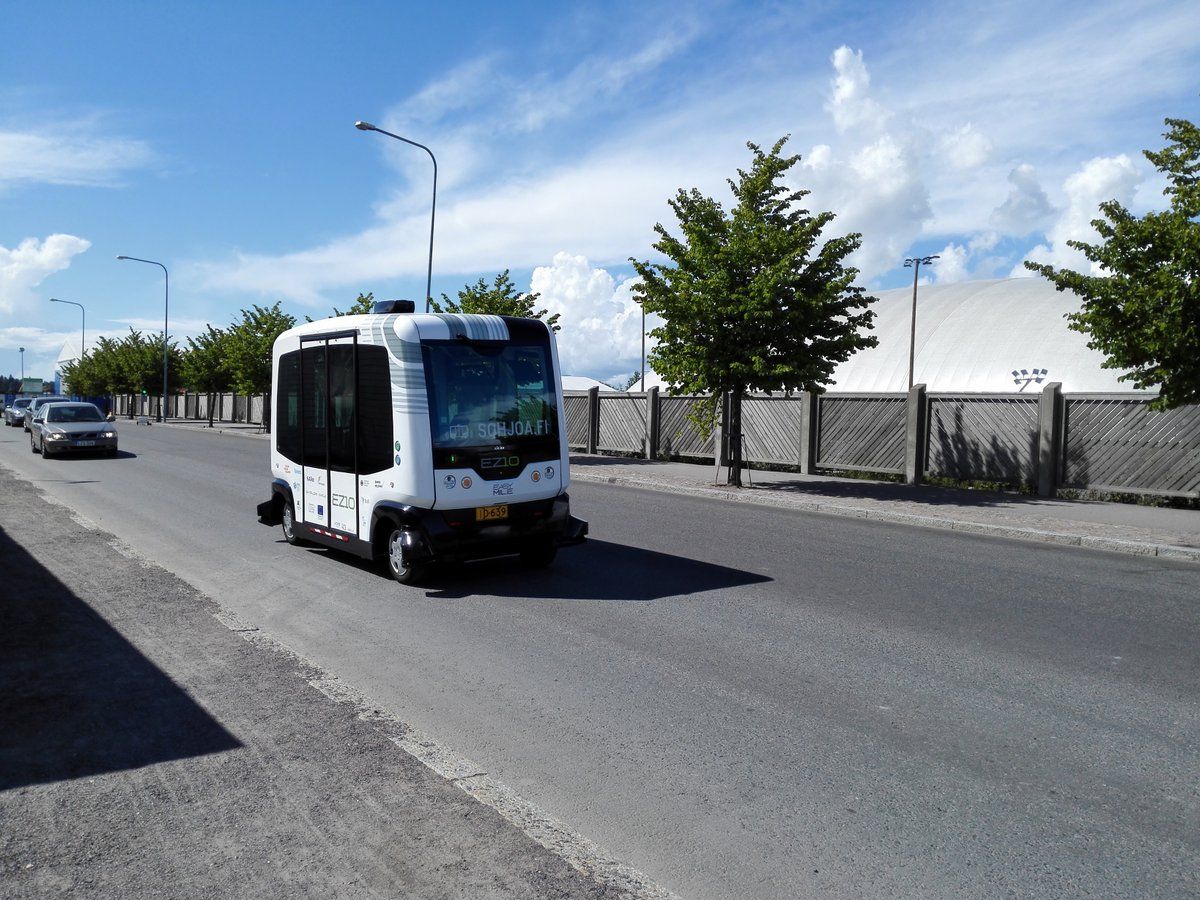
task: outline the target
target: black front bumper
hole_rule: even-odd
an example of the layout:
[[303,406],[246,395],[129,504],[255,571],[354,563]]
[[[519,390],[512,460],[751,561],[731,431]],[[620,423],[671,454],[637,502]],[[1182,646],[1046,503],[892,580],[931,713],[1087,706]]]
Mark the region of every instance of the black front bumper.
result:
[[571,515],[568,496],[564,494],[547,500],[508,504],[508,518],[501,522],[478,522],[475,518],[475,508],[448,510],[408,510],[416,518],[408,545],[414,562],[469,560],[518,553],[532,545],[547,542],[559,547],[583,543],[588,533],[588,523]]

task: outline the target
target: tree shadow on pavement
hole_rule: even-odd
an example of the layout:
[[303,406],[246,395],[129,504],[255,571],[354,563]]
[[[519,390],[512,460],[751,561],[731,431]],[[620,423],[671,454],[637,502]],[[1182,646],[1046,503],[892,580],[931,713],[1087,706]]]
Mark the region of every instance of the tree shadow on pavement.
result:
[[0,763],[0,791],[27,785],[84,777],[234,749],[242,745],[165,674],[0,528],[0,557],[5,563],[5,581],[0,587]]
[[422,586],[432,599],[453,599],[482,594],[506,597],[579,601],[622,601],[645,602],[767,582],[773,580],[763,575],[650,550],[589,538],[584,544],[561,549],[554,564],[544,569],[530,569],[514,556],[457,565],[444,565],[433,569]]

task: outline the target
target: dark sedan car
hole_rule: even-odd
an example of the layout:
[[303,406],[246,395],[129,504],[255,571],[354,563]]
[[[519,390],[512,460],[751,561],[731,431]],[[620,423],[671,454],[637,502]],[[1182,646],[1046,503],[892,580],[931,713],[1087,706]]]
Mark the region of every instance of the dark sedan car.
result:
[[45,458],[70,452],[91,451],[116,455],[118,447],[117,433],[114,424],[108,421],[98,407],[90,403],[60,402],[44,405],[33,421],[31,428],[31,450],[42,454]]

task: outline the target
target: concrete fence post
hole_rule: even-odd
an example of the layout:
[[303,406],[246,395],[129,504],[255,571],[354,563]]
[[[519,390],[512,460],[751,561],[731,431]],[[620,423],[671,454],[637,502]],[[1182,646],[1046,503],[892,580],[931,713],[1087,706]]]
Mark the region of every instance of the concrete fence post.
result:
[[648,389],[646,393],[647,412],[646,417],[647,424],[646,459],[656,459],[658,455],[659,445],[660,413],[659,388],[655,386]]
[[1062,445],[1062,402],[1061,382],[1051,382],[1044,387],[1039,398],[1038,413],[1038,442],[1037,475],[1038,495],[1044,497],[1055,496],[1058,484],[1058,462]]
[[904,472],[905,484],[920,484],[923,479],[925,462],[926,400],[926,385],[916,383],[907,393],[907,416]]
[[599,387],[590,387],[587,392],[588,412],[587,452],[594,455],[597,451],[599,423]]
[[814,474],[816,470],[818,447],[818,409],[819,395],[811,391],[805,391],[800,394],[801,410],[799,452],[798,464],[802,474]]

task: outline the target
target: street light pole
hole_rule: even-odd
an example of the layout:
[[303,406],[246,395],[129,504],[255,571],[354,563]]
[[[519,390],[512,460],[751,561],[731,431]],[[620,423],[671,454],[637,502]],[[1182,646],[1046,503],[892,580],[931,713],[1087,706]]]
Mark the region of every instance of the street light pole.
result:
[[165,420],[165,412],[164,408],[167,402],[168,380],[168,340],[169,284],[169,274],[166,266],[160,262],[122,255],[117,257],[118,260],[131,260],[159,266],[164,272],[165,282],[164,305],[163,358],[162,398],[159,409],[157,421],[161,422]]
[[[22,384],[24,381],[24,357],[25,347],[19,347],[21,374]],[[23,383],[22,385],[22,391],[23,389]]]
[[919,269],[922,264],[929,265],[941,256],[935,255],[922,257],[906,258],[904,262],[904,267],[912,267],[914,271],[912,309],[911,316],[910,347],[908,373],[908,387],[911,391],[914,381],[915,343],[917,300],[917,282]]
[[374,131],[424,150],[429,154],[433,164],[433,185],[427,278],[427,284],[425,312],[430,312],[431,294],[431,280],[436,207],[437,167],[436,157],[427,146],[379,128],[370,123],[361,120],[354,123],[357,129],[363,131]]
[[79,359],[82,360],[85,353],[86,343],[86,314],[84,306],[77,302],[55,298],[50,298],[48,302],[57,302],[75,305],[81,309],[81,337],[80,354]]

